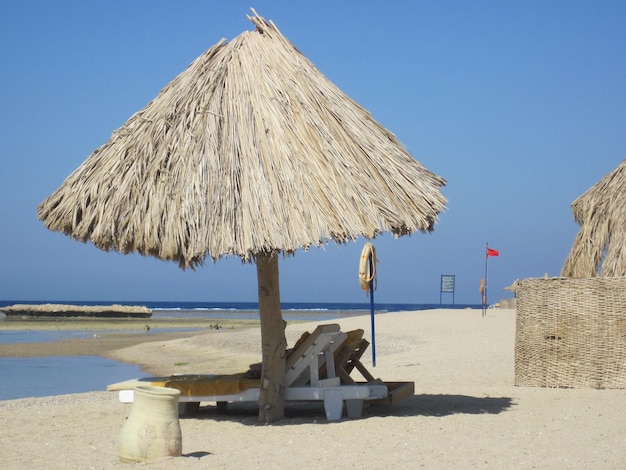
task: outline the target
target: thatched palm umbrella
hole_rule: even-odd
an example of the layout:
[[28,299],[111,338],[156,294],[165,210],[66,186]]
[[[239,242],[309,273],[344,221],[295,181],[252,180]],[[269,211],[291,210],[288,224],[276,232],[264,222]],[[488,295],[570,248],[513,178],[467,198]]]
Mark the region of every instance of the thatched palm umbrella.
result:
[[216,260],[229,254],[257,263],[263,363],[260,420],[268,423],[284,416],[285,339],[278,285],[278,253],[291,254],[300,248],[323,245],[331,240],[341,243],[390,231],[396,236],[433,230],[438,215],[446,206],[440,189],[446,182],[413,159],[395,137],[319,72],[274,26],[253,12],[254,31],[246,31],[228,43],[223,40],[205,52],[167,86],[147,106],[132,116],[104,145],[94,151],[37,210],[46,227],[84,242],[90,241],[99,248],[124,253],[136,252],[178,262],[182,268],[198,266],[208,257]]
[[562,268],[562,276],[578,278],[601,276],[605,277],[626,276],[626,159],[618,167],[580,196],[571,204],[575,220],[581,227],[573,244],[571,251]]

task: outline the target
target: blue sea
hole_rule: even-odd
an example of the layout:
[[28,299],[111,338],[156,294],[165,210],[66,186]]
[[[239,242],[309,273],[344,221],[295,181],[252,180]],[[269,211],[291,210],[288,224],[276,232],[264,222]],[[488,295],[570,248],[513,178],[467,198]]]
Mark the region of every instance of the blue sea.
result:
[[[62,357],[11,358],[0,357],[0,375],[4,378],[0,390],[0,400],[45,396],[103,390],[111,383],[142,376],[139,366],[126,364],[95,356],[68,356]],[[258,302],[218,302],[90,301],[38,301],[0,300],[0,308],[15,304],[37,304],[54,303],[76,305],[108,305],[113,304],[139,306],[151,308],[153,320],[181,318],[214,320],[233,319],[259,319]],[[297,320],[314,321],[323,321],[370,314],[371,303],[300,303],[286,302],[281,305],[283,318],[287,321]],[[16,331],[3,328],[4,316],[0,313],[0,344],[20,342],[43,342],[92,336],[93,332],[82,330],[41,331],[28,329]],[[389,312],[421,310],[440,308],[482,308],[476,304],[375,304],[374,309],[377,315]],[[172,329],[169,331],[184,331]]]

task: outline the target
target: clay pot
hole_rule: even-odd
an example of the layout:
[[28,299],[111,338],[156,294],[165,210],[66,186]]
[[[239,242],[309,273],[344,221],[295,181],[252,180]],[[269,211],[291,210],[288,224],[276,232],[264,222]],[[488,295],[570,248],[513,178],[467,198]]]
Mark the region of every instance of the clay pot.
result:
[[176,389],[146,385],[139,385],[134,390],[134,397],[131,411],[121,431],[118,442],[118,452],[121,462],[147,462],[157,460],[164,457],[178,456],[182,455],[182,439],[178,413],[178,403],[180,391]]

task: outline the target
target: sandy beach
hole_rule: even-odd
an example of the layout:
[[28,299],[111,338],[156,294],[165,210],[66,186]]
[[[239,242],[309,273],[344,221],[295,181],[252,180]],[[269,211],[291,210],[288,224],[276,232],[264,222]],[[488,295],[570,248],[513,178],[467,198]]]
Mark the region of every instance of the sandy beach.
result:
[[[196,418],[182,418],[183,456],[139,466],[153,469],[186,468],[368,468],[471,468],[612,469],[623,468],[626,443],[626,390],[562,389],[521,388],[513,386],[515,310],[490,309],[484,318],[479,310],[435,310],[384,314],[376,317],[377,367],[371,367],[371,354],[365,353],[364,362],[373,375],[387,381],[415,381],[415,395],[395,406],[367,406],[362,418],[328,422],[321,404],[289,405],[284,421],[272,426],[257,425],[254,406],[231,406],[225,415],[207,403]],[[3,468],[92,469],[130,468],[119,461],[116,448],[118,435],[131,407],[119,402],[115,393],[101,392],[0,401],[0,450]],[[239,372],[260,359],[260,329],[243,327],[190,333],[161,334],[157,336],[112,340],[95,351],[99,355],[141,365],[147,374]],[[369,316],[338,320],[344,331],[362,327],[369,338]],[[304,330],[313,330],[315,323],[288,324],[287,339],[291,345]],[[13,355],[19,355],[18,347],[13,347]]]

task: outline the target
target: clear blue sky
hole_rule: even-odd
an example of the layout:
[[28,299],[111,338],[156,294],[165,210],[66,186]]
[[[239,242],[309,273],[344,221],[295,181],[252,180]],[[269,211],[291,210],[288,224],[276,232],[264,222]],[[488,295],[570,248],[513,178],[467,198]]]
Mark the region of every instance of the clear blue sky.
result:
[[[224,37],[229,40],[254,26],[245,18],[251,6],[268,19],[331,80],[395,134],[421,163],[449,181],[443,191],[450,203],[432,234],[393,239],[389,234],[374,240],[380,258],[377,302],[439,303],[440,274],[456,274],[456,303],[480,303],[478,288],[485,269],[485,243],[500,251],[499,258],[489,258],[489,301],[512,296],[502,289],[518,278],[557,276],[578,230],[570,211],[571,202],[626,158],[626,1],[388,1],[164,1],[152,0],[62,1],[4,0],[0,5],[0,225],[0,300],[163,300],[255,301],[257,284],[255,267],[230,258],[194,271],[182,271],[174,264],[134,255],[107,253],[46,230],[36,217],[36,206],[120,126],[205,50]],[[280,261],[282,301],[368,302],[358,285],[357,270],[363,239],[355,243],[310,250]]]

